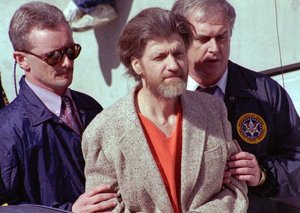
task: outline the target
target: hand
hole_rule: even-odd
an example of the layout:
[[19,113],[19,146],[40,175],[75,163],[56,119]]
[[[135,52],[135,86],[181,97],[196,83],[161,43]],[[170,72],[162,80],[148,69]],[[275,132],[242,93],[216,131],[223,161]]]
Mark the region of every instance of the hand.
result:
[[230,183],[230,179],[231,175],[230,171],[226,169],[224,172],[223,177],[223,184],[229,184]]
[[77,213],[84,213],[103,212],[110,212],[117,204],[116,200],[117,194],[112,192],[111,186],[107,185],[103,185],[95,188],[80,195],[78,199],[75,202],[72,207],[72,212]]
[[257,186],[260,180],[261,176],[261,172],[256,158],[253,154],[246,152],[238,152],[240,153],[231,154],[229,162],[228,160],[227,166],[230,172],[235,178],[239,180],[246,181],[249,186]]

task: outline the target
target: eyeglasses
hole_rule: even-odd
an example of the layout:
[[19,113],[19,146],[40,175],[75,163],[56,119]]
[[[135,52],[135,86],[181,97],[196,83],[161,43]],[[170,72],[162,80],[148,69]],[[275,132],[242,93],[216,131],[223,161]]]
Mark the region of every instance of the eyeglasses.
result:
[[54,66],[60,62],[61,62],[64,57],[65,53],[69,60],[75,60],[79,55],[81,50],[81,46],[79,44],[75,44],[71,47],[68,47],[60,50],[56,50],[48,53],[43,56],[40,56],[31,52],[23,50],[23,51],[20,52],[26,52],[24,53],[30,54],[37,57],[47,63],[48,65],[53,66]]

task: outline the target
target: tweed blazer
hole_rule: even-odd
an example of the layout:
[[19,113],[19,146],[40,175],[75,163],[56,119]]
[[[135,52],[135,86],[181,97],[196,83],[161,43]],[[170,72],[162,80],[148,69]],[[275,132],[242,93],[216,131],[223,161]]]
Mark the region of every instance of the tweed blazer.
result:
[[[104,110],[92,121],[83,134],[83,153],[86,163],[85,169],[86,181],[86,191],[102,184],[112,184],[121,196],[116,207],[113,212],[159,212],[170,213],[174,211],[158,167],[152,155],[135,108],[134,102],[135,90],[110,107]],[[239,213],[246,212],[248,207],[247,188],[245,183],[232,178],[230,184],[223,185],[223,174],[228,156],[238,151],[238,147],[232,139],[230,124],[227,119],[226,108],[222,101],[210,95],[194,92],[186,91],[180,97],[183,115],[182,122],[182,149],[180,195],[179,201],[181,206],[181,212],[218,212]]]

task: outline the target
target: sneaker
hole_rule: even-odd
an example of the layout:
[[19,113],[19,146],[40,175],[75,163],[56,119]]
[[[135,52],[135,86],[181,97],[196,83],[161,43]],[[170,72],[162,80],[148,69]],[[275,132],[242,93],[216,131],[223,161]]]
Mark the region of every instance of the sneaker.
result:
[[117,14],[115,10],[111,5],[107,4],[99,4],[91,13],[83,15],[80,19],[79,19],[70,23],[72,30],[76,32],[80,32],[88,30],[97,27],[102,26],[113,20],[117,18]]
[[76,21],[80,19],[85,13],[81,10],[78,7],[75,3],[71,0],[66,8],[63,12],[65,16],[67,21],[70,23],[73,23],[71,22]]

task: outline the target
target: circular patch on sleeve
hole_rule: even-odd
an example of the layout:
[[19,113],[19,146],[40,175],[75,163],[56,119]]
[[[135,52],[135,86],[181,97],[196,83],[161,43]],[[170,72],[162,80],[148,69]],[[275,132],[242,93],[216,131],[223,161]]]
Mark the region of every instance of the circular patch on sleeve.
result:
[[236,128],[239,135],[244,141],[250,144],[257,144],[261,142],[266,136],[267,131],[267,127],[266,123],[263,119],[262,117],[257,114],[253,113],[246,113],[241,116],[238,120]]

